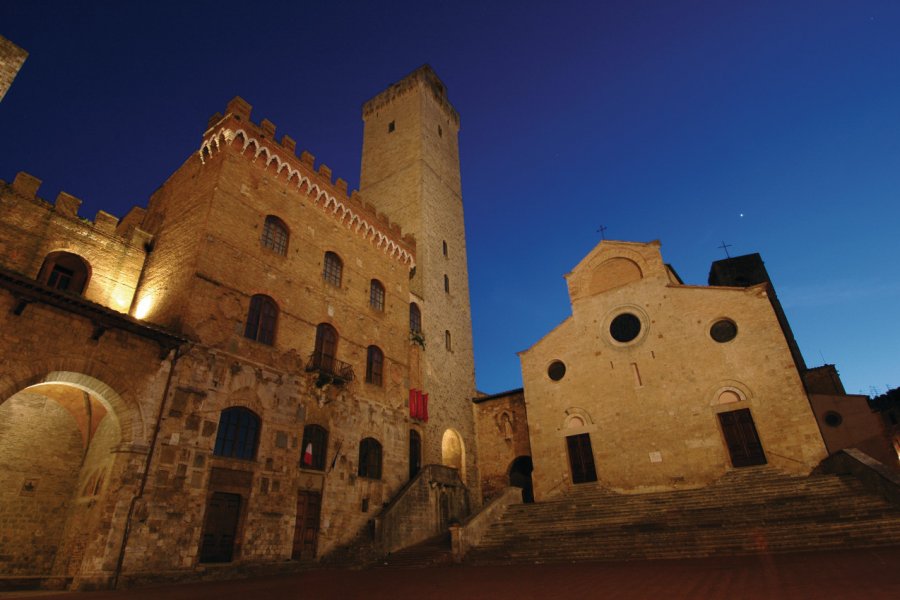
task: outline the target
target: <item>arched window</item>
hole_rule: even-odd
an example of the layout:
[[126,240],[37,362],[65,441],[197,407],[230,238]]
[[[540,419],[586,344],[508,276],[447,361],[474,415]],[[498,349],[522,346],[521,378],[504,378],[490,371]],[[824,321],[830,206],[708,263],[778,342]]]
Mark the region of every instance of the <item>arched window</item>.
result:
[[244,407],[231,407],[221,412],[214,450],[214,455],[218,456],[248,460],[255,459],[257,449],[260,425],[260,419],[256,414]]
[[330,372],[334,370],[334,364],[338,340],[338,335],[335,329],[330,325],[326,323],[322,323],[317,326],[316,332],[315,349],[315,366]]
[[268,248],[281,255],[286,255],[289,236],[287,228],[283,222],[275,216],[269,215],[265,220],[261,241],[263,247]]
[[326,429],[318,425],[312,424],[304,427],[300,466],[307,469],[324,470],[326,461],[328,433]]
[[452,351],[451,336],[449,330],[445,330],[445,347],[447,351]]
[[376,385],[381,386],[382,382],[383,365],[384,359],[382,351],[376,346],[372,345],[367,348],[366,382]]
[[373,479],[381,479],[382,453],[382,446],[378,441],[372,438],[365,438],[360,442],[359,453],[358,476]]
[[449,293],[450,289],[449,278],[445,273],[444,278],[444,288],[446,293]]
[[421,312],[418,306],[414,303],[410,303],[410,316],[409,320],[410,324],[409,326],[412,333],[422,333],[422,319]]
[[370,306],[376,310],[384,312],[385,290],[383,285],[376,279],[372,279],[370,283]]
[[279,311],[277,305],[272,298],[265,295],[254,295],[251,299],[244,335],[247,338],[268,345],[273,345],[276,326]]
[[323,278],[327,283],[336,287],[341,287],[343,262],[338,255],[333,252],[329,251],[325,253],[324,261]]
[[86,287],[90,274],[89,264],[81,257],[72,253],[60,251],[47,254],[38,276],[38,281],[50,287],[60,291],[64,291],[80,295]]

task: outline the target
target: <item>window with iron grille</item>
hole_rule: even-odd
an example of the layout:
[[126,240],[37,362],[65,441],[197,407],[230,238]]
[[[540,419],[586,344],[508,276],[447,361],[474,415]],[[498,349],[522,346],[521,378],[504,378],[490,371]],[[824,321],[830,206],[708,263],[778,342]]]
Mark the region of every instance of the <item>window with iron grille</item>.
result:
[[308,469],[321,470],[325,469],[327,450],[328,433],[326,429],[318,425],[311,424],[304,427],[303,440],[301,448],[301,458],[300,467]]
[[265,344],[270,345],[274,345],[274,338],[278,315],[278,308],[273,299],[265,295],[254,295],[251,299],[244,335],[247,338]]
[[286,255],[289,237],[287,228],[281,220],[274,216],[268,215],[265,220],[261,241],[263,247],[268,248],[281,255]]
[[325,253],[324,264],[323,277],[326,282],[336,287],[341,287],[342,275],[342,269],[343,265],[342,261],[338,255],[329,251]]
[[410,331],[413,333],[422,333],[422,319],[421,312],[419,308],[415,303],[410,303]]
[[382,446],[378,441],[372,438],[365,438],[360,442],[359,453],[358,476],[373,479],[381,479],[382,461]]
[[384,357],[382,351],[376,346],[373,345],[368,347],[367,352],[366,377],[366,382],[380,386],[382,385],[382,378]]
[[214,450],[214,455],[218,456],[248,460],[254,459],[256,455],[260,425],[260,419],[256,414],[244,407],[231,407],[221,412]]
[[384,308],[385,294],[384,286],[377,280],[373,279],[370,283],[370,306],[376,310],[383,312]]

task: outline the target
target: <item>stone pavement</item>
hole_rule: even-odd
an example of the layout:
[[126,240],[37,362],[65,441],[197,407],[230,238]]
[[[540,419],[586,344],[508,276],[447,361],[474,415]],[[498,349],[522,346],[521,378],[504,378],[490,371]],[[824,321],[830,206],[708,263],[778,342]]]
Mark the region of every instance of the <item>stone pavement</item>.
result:
[[126,599],[131,600],[224,600],[331,599],[464,600],[513,598],[517,600],[562,598],[645,599],[756,599],[775,600],[846,599],[875,600],[900,598],[900,546],[851,551],[635,562],[488,566],[456,566],[425,568],[379,568],[357,571],[317,569],[289,576],[228,582],[197,583],[111,592],[73,593],[2,593],[0,598],[28,598],[78,600]]

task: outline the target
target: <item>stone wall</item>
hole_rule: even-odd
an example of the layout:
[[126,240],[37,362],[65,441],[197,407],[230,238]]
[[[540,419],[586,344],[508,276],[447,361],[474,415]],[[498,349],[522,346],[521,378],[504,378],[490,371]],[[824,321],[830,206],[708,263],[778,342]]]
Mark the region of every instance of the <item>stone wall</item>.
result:
[[475,398],[476,431],[478,443],[482,494],[485,502],[500,494],[511,485],[509,476],[512,463],[517,457],[531,457],[531,451],[529,439],[528,420],[525,405],[524,391],[520,389],[491,396]]
[[4,37],[0,35],[0,102],[11,86],[16,76],[27,58],[28,54],[25,50],[19,47]]

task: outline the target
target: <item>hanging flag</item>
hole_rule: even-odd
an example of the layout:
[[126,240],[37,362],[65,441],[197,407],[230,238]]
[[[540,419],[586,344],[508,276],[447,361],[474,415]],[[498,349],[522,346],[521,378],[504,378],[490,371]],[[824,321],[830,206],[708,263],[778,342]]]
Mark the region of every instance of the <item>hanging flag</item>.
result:
[[312,466],[313,462],[313,448],[311,443],[308,443],[303,456],[303,464]]

